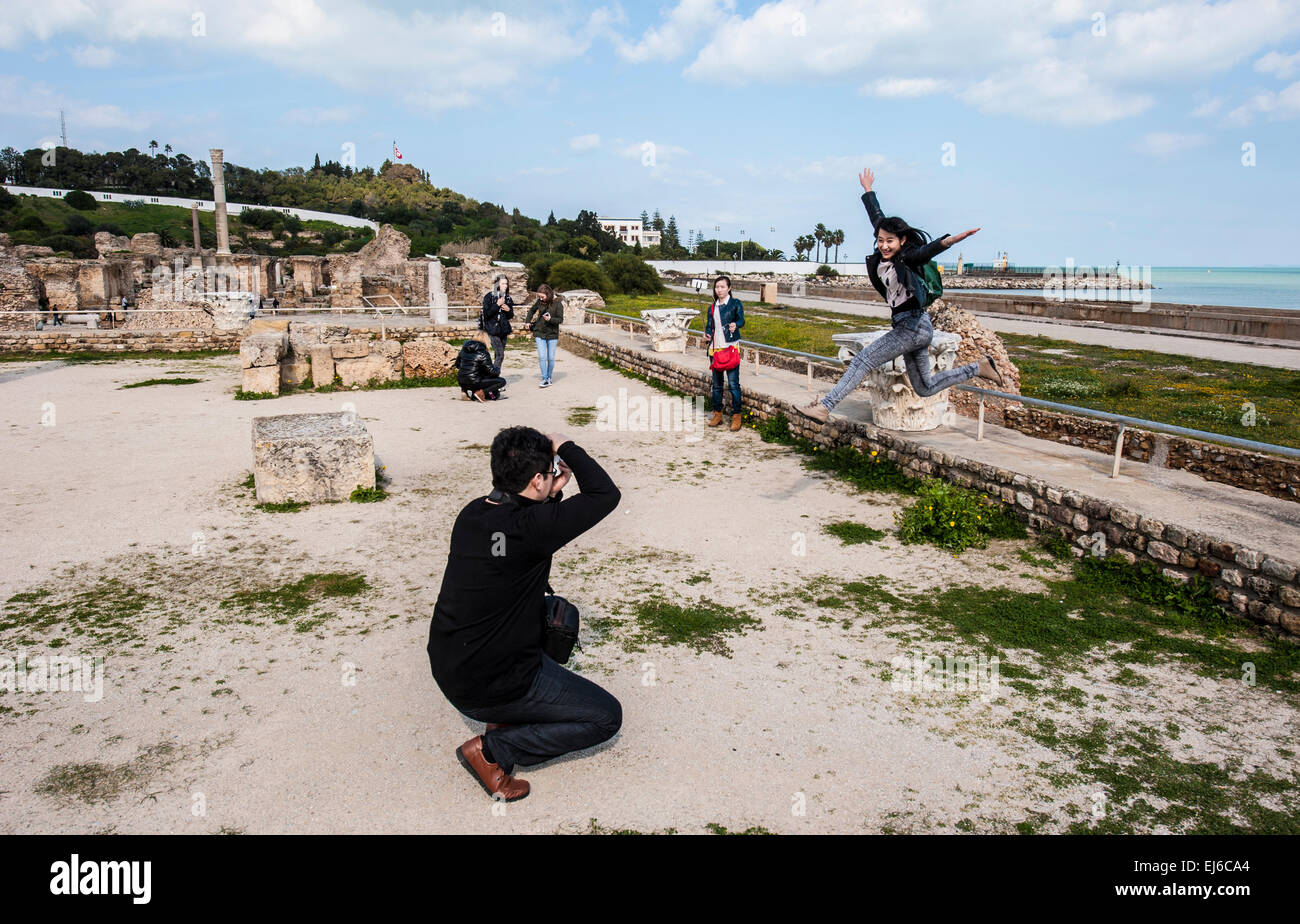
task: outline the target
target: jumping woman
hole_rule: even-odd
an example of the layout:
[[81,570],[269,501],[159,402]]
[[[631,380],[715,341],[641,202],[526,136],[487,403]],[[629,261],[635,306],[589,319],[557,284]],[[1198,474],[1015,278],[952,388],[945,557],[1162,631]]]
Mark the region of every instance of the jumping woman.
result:
[[981,377],[1000,387],[1005,383],[988,353],[974,363],[931,375],[929,349],[934,332],[927,312],[918,297],[925,285],[921,277],[924,266],[938,254],[977,232],[977,228],[931,242],[926,232],[911,227],[901,218],[884,216],[872,187],[875,177],[869,168],[858,177],[864,190],[862,198],[875,232],[876,246],[866,262],[869,279],[891,309],[891,329],[856,354],[837,384],[825,397],[796,409],[802,414],[823,423],[829,419],[830,411],[856,388],[872,369],[903,356],[911,385],[918,396],[926,397],[976,377]]

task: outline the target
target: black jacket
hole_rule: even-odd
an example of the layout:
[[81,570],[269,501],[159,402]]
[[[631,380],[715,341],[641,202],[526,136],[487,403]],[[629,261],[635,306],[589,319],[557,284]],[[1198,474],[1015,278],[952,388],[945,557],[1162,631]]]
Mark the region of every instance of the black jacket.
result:
[[514,493],[512,502],[496,504],[483,497],[470,502],[458,515],[451,531],[447,564],[431,621],[427,650],[434,679],[449,701],[458,708],[486,708],[520,699],[528,690],[540,667],[544,596],[554,553],[612,512],[622,497],[606,471],[570,439],[558,448],[558,454],[571,469],[582,492],[572,497],[535,501]]
[[498,306],[495,288],[485,295],[482,303],[481,326],[489,335],[504,338],[509,336],[512,330],[509,318],[513,315],[514,302],[509,294],[505,295],[506,311],[501,310]]
[[465,342],[457,358],[458,384],[463,388],[477,389],[484,381],[497,377],[498,373],[488,350],[482,343],[472,339]]
[[[949,247],[940,242],[949,235],[942,235],[929,243],[922,245],[909,241],[892,261],[900,282],[909,293],[909,299],[891,310],[891,316],[918,309],[920,305],[915,294],[920,283],[916,271]],[[882,298],[887,301],[886,287],[877,272],[882,258],[878,249],[874,249],[865,261],[869,279]],[[865,192],[861,197],[872,224],[874,240],[879,224],[885,217],[874,192]]]

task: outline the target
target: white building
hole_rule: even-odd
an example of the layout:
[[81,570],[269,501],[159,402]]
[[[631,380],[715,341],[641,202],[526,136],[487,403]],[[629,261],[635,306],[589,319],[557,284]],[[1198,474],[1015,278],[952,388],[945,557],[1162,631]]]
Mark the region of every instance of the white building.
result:
[[619,218],[597,217],[603,230],[617,237],[625,244],[632,245],[639,243],[644,247],[660,245],[661,241],[661,232],[650,228],[643,227],[642,222],[639,218]]

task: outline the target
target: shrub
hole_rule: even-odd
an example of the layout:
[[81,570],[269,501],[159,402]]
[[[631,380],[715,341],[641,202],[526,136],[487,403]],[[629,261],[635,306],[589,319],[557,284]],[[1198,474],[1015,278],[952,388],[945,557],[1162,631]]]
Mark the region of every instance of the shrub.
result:
[[98,203],[93,196],[86,192],[81,190],[72,190],[63,197],[63,201],[73,208],[83,211],[93,210],[98,208]]
[[813,275],[824,278],[831,277],[836,277],[839,275],[838,271],[827,264],[822,264],[817,269]]
[[632,295],[642,294],[653,295],[663,292],[663,285],[655,269],[633,253],[625,251],[603,255],[598,264],[621,293]]
[[44,232],[48,230],[46,225],[35,211],[30,209],[25,209],[18,214],[15,226],[17,230],[27,230],[39,232]]
[[78,213],[74,213],[66,218],[64,225],[65,232],[70,235],[83,235],[92,233],[93,227],[91,223],[85,216]]
[[269,230],[278,222],[287,217],[280,212],[268,209],[246,208],[241,211],[238,217],[241,223],[245,226],[261,230]]
[[596,263],[579,259],[565,258],[556,263],[551,269],[547,281],[556,291],[566,291],[574,289],[588,289],[598,292],[602,297],[607,299],[615,293],[614,285],[607,275]]
[[79,259],[94,259],[99,255],[90,238],[59,234],[46,237],[40,242],[58,252],[66,252]]
[[18,203],[18,199],[7,190],[0,186],[0,211],[6,211],[15,208]]
[[918,499],[913,505],[895,515],[899,538],[907,544],[926,542],[955,553],[971,547],[985,547],[989,538],[1009,538],[1026,535],[1024,529],[1000,504],[989,505],[972,492],[936,479],[925,479],[918,491]]
[[550,271],[555,264],[567,258],[564,254],[553,252],[532,252],[520,259],[528,269],[528,289],[535,292],[540,285],[548,282]]

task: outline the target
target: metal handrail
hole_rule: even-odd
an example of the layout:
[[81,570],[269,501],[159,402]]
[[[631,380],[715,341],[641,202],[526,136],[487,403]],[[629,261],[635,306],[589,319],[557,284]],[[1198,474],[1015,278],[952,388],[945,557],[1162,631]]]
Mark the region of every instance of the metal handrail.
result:
[[[1125,429],[1131,427],[1215,442],[1249,450],[1300,459],[1300,449],[1257,441],[1112,413],[969,385],[959,384],[952,387],[981,395],[978,439],[982,439],[983,415],[983,398],[995,397],[1099,419],[1120,424],[1116,445],[1116,465],[1112,475],[1117,472]],[[844,360],[743,340],[738,342],[759,349],[842,365]],[[586,314],[593,314],[644,325],[644,321],[624,315],[584,308]],[[701,333],[688,328],[688,333]]]

